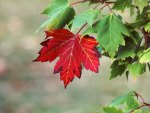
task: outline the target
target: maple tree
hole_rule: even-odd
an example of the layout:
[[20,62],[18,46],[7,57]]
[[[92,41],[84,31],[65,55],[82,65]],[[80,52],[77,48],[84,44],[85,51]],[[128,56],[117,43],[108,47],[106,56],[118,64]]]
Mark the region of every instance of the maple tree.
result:
[[[107,57],[113,60],[111,67],[110,79],[126,74],[127,80],[130,73],[134,78],[144,73],[148,68],[150,72],[150,4],[150,0],[91,0],[84,0],[73,2],[73,3],[68,0],[52,0],[50,5],[42,13],[48,16],[48,20],[42,24],[38,30],[42,28],[46,28],[46,39],[41,43],[42,49],[40,50],[38,58],[33,61],[44,62],[50,62],[54,61],[58,56],[59,58],[54,68],[54,73],[60,73],[60,78],[64,83],[65,88],[76,77],[81,78],[81,72],[83,67],[88,70],[98,73],[99,65],[100,65],[99,58],[103,56]],[[149,113],[140,109],[144,106],[150,106],[150,105],[144,102],[140,107],[138,100],[133,96],[131,98],[131,94],[139,97],[139,94],[135,92],[132,92],[118,99],[120,103],[116,105],[118,108],[114,107],[115,103],[112,104],[113,106],[108,106],[103,108],[103,112],[108,113],[122,113],[126,112],[135,113]],[[80,4],[89,3],[89,9],[78,14],[75,13],[74,5]],[[122,14],[126,11],[130,11],[130,16],[135,18],[133,22],[126,21]],[[121,110],[118,106],[122,104],[126,104],[127,108]],[[106,7],[109,11],[109,13],[103,12]],[[91,4],[96,6],[91,9]],[[117,98],[115,102],[118,102]],[[130,106],[132,104],[135,106]],[[79,31],[76,33],[74,32]]]

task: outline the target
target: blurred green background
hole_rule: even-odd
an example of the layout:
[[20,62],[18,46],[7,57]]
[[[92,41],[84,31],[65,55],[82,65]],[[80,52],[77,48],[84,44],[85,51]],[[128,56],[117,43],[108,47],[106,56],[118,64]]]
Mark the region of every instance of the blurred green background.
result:
[[[100,70],[98,74],[95,74],[89,71],[83,70],[82,76],[80,80],[74,79],[73,83],[69,85],[67,89],[65,90],[62,83],[59,79],[59,75],[53,75],[53,67],[55,62],[50,63],[33,63],[32,61],[37,57],[39,49],[41,48],[40,44],[44,38],[44,34],[41,30],[38,34],[34,34],[39,25],[47,18],[40,14],[43,9],[50,2],[47,0],[0,0],[0,113],[91,113],[97,110],[101,105],[109,103],[114,97],[121,95],[131,90],[135,90],[145,97],[147,101],[150,101],[150,83],[149,81],[150,77],[148,72],[141,77],[135,79],[129,78],[128,83],[125,78],[126,77],[121,77],[114,80],[109,81],[109,75],[110,71],[109,67],[111,63],[109,59],[102,57],[101,62]],[[83,9],[82,6],[78,6],[78,11]],[[126,17],[130,16],[126,12]]]

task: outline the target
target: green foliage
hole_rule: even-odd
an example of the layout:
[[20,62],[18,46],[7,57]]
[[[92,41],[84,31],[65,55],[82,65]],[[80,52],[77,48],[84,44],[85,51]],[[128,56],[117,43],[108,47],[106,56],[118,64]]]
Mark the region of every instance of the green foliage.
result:
[[141,26],[142,26],[148,23],[150,19],[149,12],[150,12],[149,8],[150,10],[150,6],[149,5],[145,7],[144,8],[142,12],[141,14],[139,10],[138,9],[137,16],[136,20],[140,22],[140,23],[144,23],[142,24],[137,24]]
[[150,113],[150,110],[144,109],[139,109],[142,108],[143,106],[147,106],[148,108],[149,104],[145,103],[147,104],[143,104],[146,102],[141,102],[137,99],[140,98],[140,95],[133,91],[131,92],[130,92],[122,96],[120,96],[115,99],[109,104],[102,107],[102,109],[98,112],[96,113]]
[[125,9],[126,8],[131,6],[132,2],[132,0],[117,0],[114,5],[113,8],[114,9],[124,11]]
[[[130,73],[134,78],[146,72],[147,66],[150,71],[150,11],[150,0],[92,0],[85,0],[77,1],[74,3],[68,3],[68,0],[53,0],[49,7],[44,10],[43,14],[45,14],[50,18],[40,27],[45,27],[49,30],[56,29],[64,29],[65,26],[69,31],[78,31],[75,36],[78,36],[79,32],[81,35],[80,36],[86,35],[90,35],[97,36],[95,39],[97,40],[98,44],[97,48],[100,50],[102,56],[108,57],[112,60],[111,71],[110,79],[116,78],[116,77],[124,75],[125,72],[127,79]],[[140,102],[137,100],[135,92],[131,92],[127,94],[117,98],[108,105],[103,107],[102,113],[128,113],[132,110],[132,113],[149,113],[150,111],[146,111],[137,107],[140,107]],[[89,9],[78,14],[79,15],[75,14],[75,9],[74,11],[73,6],[84,2],[90,2]],[[123,13],[127,7],[130,11],[130,15],[134,17],[132,23],[124,19]],[[107,7],[109,9],[110,13],[103,12],[103,9]],[[96,5],[92,10],[91,8],[91,3]],[[82,29],[88,24],[88,28],[85,30]],[[122,11],[120,15],[118,15],[118,11]],[[92,46],[89,44],[88,47]],[[101,8],[97,7],[100,6]],[[69,36],[64,35],[67,37]],[[98,15],[101,14],[101,16]]]
[[150,32],[150,22],[148,23],[144,26],[145,30],[145,31]]
[[[102,55],[114,60],[111,66],[111,72],[110,79],[117,78],[115,77],[122,76],[125,72],[127,76],[130,74],[134,77],[144,73],[146,70],[146,66],[150,67],[149,65],[150,59],[150,51],[149,47],[150,43],[150,8],[149,4],[150,0],[118,0],[114,1],[106,0],[88,0],[78,1],[70,4],[68,0],[52,0],[51,4],[42,12],[50,18],[40,26],[45,27],[49,30],[57,29],[61,29],[65,27],[69,30],[74,31],[78,30],[81,31],[86,24],[89,27],[84,31],[83,31],[82,35],[91,35],[95,34],[98,42],[99,43],[98,48],[100,48]],[[96,4],[95,8],[91,9],[91,8],[76,15],[73,6],[78,3],[82,3],[85,2],[89,2],[93,4]],[[130,8],[130,14],[137,18],[133,23],[125,22],[123,15],[117,15],[113,10],[124,12],[126,8]],[[106,6],[110,10],[110,14],[104,14],[99,16]],[[98,9],[97,5],[102,5],[100,9]],[[90,6],[92,4],[89,4],[89,8]]]
[[150,62],[150,48],[146,50],[145,50],[141,53],[139,57],[140,57],[140,60],[138,60],[142,63],[146,63]]
[[136,77],[136,76],[144,73],[145,68],[145,64],[142,64],[138,62],[134,62],[134,63],[128,65],[127,70],[131,72],[132,75]]
[[118,64],[121,63],[117,60],[115,60],[111,66],[110,69],[111,67],[111,74],[110,79],[116,78],[117,76],[121,76],[125,71],[126,70],[126,66],[123,62],[123,64]]
[[111,107],[107,106],[109,107],[104,107],[103,109],[105,113],[123,113],[123,111],[119,109],[118,109],[115,107]]
[[72,26],[71,29],[72,31],[77,30],[75,29],[82,27],[86,22],[91,28],[93,24],[95,19],[97,19],[99,12],[99,10],[95,10],[91,9],[90,10],[82,12],[80,15],[75,16],[75,17],[72,22]]
[[148,5],[149,0],[133,0],[134,3],[137,7],[138,5],[138,7],[141,13],[143,11],[144,7]]
[[120,46],[117,54],[117,58],[120,59],[125,60],[125,59],[130,57],[133,58],[134,58],[136,54],[135,49],[136,49],[136,45],[134,41],[131,40],[133,39],[127,38],[125,40],[125,45],[128,45],[126,46]]
[[129,33],[127,29],[123,24],[121,21],[115,14],[111,13],[111,14],[105,16],[99,21],[97,23],[94,27],[94,30],[97,34],[98,42],[103,46],[106,51],[107,52],[108,52],[112,59],[114,57],[116,52],[118,49],[119,45],[125,45],[125,43],[123,34],[129,36]]
[[60,29],[62,28],[67,24],[74,18],[75,13],[74,9],[70,6],[69,5],[68,0],[53,0],[51,4],[43,11],[43,14],[47,15],[50,18],[40,26],[40,28],[45,27],[49,30],[56,29]]
[[[67,0],[52,0],[51,4],[42,12],[50,18],[40,26],[45,27],[49,30],[58,29],[63,29],[65,26],[68,30],[75,31],[80,30],[77,34],[83,30],[84,26],[88,25],[88,28],[84,31],[83,31],[82,35],[94,35],[98,36],[96,38],[99,44],[98,46],[101,50],[101,54],[113,60],[111,67],[111,72],[110,79],[117,78],[115,77],[122,76],[125,72],[127,76],[130,74],[134,76],[134,77],[144,73],[146,70],[146,66],[150,67],[149,65],[150,59],[150,51],[149,47],[150,43],[150,5],[149,7],[150,0],[117,0],[113,1],[107,0],[88,0],[76,1],[75,3],[71,3]],[[95,8],[91,9],[91,8],[76,15],[73,6],[79,3],[83,3],[84,2],[89,2],[93,4],[96,4]],[[113,10],[121,11],[123,13],[126,8],[129,8],[132,16],[136,17],[135,21],[132,23],[124,21],[124,15],[117,15]],[[103,10],[106,6],[110,10],[110,14],[103,14]],[[100,4],[101,6],[100,10],[98,9]],[[89,4],[89,8],[90,6],[92,4]]]
[[129,92],[131,93],[128,93],[122,96],[118,97],[109,104],[109,106],[121,107],[121,105],[124,105],[124,111],[128,111],[132,109],[134,109],[138,107],[139,107],[137,100],[136,101],[134,92]]

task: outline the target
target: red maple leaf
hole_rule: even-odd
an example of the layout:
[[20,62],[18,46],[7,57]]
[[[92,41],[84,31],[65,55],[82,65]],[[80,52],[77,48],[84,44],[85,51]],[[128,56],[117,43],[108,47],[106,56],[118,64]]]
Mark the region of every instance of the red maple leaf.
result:
[[45,41],[40,44],[44,47],[40,50],[39,54],[40,54],[36,60],[35,61],[47,62],[47,61],[51,62],[57,58],[58,57],[60,57],[54,68],[54,73],[60,73],[60,79],[63,80],[65,88],[74,78],[76,75],[79,79],[81,76],[82,64],[88,70],[94,71],[94,72],[98,73],[99,61],[100,54],[96,48],[96,47],[98,44],[96,40],[92,37],[88,36],[84,36],[82,37],[79,35],[75,35],[71,32],[65,29],[62,29],[60,30],[46,31],[46,41]]

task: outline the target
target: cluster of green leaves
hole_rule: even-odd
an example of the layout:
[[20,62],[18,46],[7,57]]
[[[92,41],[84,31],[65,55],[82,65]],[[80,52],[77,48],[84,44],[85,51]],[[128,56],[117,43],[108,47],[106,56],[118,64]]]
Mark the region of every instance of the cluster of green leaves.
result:
[[[96,34],[96,38],[99,43],[98,47],[101,51],[102,55],[110,58],[114,61],[111,66],[111,74],[110,79],[112,79],[122,75],[126,72],[127,78],[129,73],[135,77],[139,75],[144,73],[148,67],[150,71],[150,67],[150,25],[150,0],[118,0],[114,1],[106,0],[85,0],[81,1],[81,3],[85,2],[89,2],[93,4],[98,4],[102,6],[105,5],[102,9],[95,8],[86,10],[77,15],[76,14],[73,5],[77,3],[72,4],[67,0],[52,0],[51,4],[42,12],[49,17],[47,21],[42,24],[40,28],[44,27],[48,30],[59,29],[66,28],[73,32],[80,29],[84,24],[88,25],[87,30],[83,31],[83,35],[91,35]],[[121,11],[122,14],[126,9],[130,9],[130,15],[136,17],[134,23],[129,23],[122,21],[124,20],[122,15],[118,15],[113,12],[116,11]],[[109,14],[102,15],[101,13],[103,8],[107,7],[111,10]]]
[[146,65],[150,71],[149,61],[150,63],[150,51],[149,53],[150,47],[150,40],[148,40],[148,38],[150,39],[150,28],[149,30],[150,17],[149,13],[150,11],[149,0],[142,0],[144,1],[136,0],[117,0],[114,5],[113,8],[115,10],[119,10],[123,12],[125,9],[126,8],[130,8],[131,16],[133,15],[133,16],[137,15],[134,23],[129,23],[123,24],[128,28],[130,36],[124,36],[125,42],[125,46],[120,46],[116,55],[116,59],[111,66],[112,71],[111,72],[111,79],[121,75],[126,72],[127,78],[130,71],[131,75],[135,77],[142,74],[147,70]]
[[[70,3],[69,0],[52,0],[50,5],[42,13],[48,16],[48,20],[41,25],[40,29],[44,27],[49,31],[57,30],[61,30],[65,31],[64,28],[70,33],[78,31],[76,36],[82,31],[82,37],[85,35],[95,36],[98,43],[98,50],[100,50],[102,56],[106,56],[113,60],[111,67],[111,74],[110,79],[117,78],[115,77],[122,76],[125,72],[127,79],[130,72],[133,77],[143,74],[148,68],[150,72],[150,0],[112,0],[114,1],[108,0],[82,0],[74,3]],[[117,98],[108,105],[103,107],[101,113],[150,113],[150,111],[145,111],[147,110],[142,109],[141,103],[136,98],[137,96],[134,91],[127,94]],[[89,2],[89,8],[91,4],[95,4],[95,8],[90,8],[85,11],[83,11],[79,14],[76,14],[75,10],[73,6],[79,3],[83,3],[85,2]],[[135,21],[131,23],[125,21],[124,16],[121,15],[126,11],[129,11],[131,16],[135,17]],[[111,12],[106,14],[101,13],[106,6]],[[120,16],[119,14],[114,12],[120,12]],[[86,29],[82,30],[86,25]],[[65,35],[64,33],[60,35]]]
[[[138,95],[137,96],[136,92],[133,91],[133,92],[128,93],[122,96],[120,96],[115,99],[109,104],[105,106],[100,107],[100,111],[99,109],[98,112],[93,112],[96,113],[150,113],[150,109],[149,111],[146,107],[150,107],[148,106],[150,105],[144,102],[141,102]],[[146,104],[143,104],[144,103]]]

